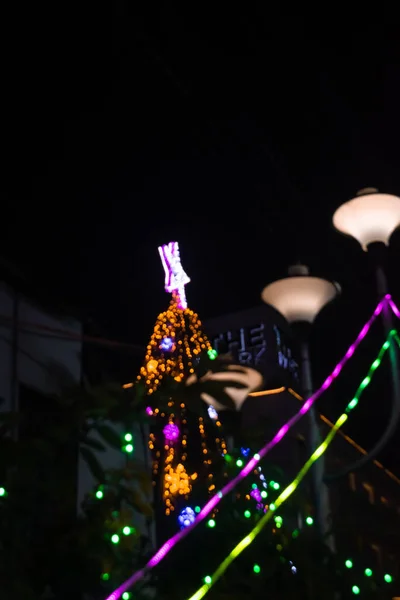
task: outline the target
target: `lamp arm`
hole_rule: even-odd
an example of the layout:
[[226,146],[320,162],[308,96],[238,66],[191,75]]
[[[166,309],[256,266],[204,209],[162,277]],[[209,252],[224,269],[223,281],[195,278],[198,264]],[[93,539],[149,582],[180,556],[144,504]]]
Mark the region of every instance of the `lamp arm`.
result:
[[392,318],[391,309],[388,302],[384,302],[382,313],[385,332],[388,336],[390,345],[388,351],[391,367],[392,391],[392,406],[390,420],[382,436],[370,452],[362,457],[357,461],[345,467],[340,471],[334,474],[326,474],[324,478],[325,483],[329,483],[347,475],[361,468],[374,459],[390,440],[396,432],[400,417],[400,381],[399,358],[397,344],[394,335],[388,335],[392,329]]

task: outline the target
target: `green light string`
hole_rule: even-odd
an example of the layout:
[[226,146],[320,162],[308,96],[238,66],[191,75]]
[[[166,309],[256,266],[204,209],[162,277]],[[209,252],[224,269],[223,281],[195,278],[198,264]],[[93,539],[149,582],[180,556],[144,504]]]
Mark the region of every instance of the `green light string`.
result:
[[262,517],[258,523],[235,547],[219,566],[211,577],[207,576],[203,585],[190,597],[186,600],[201,600],[221,577],[236,558],[250,545],[271,519],[275,511],[292,495],[313,465],[323,454],[333,440],[337,432],[348,419],[348,413],[356,407],[363,392],[370,383],[373,375],[381,363],[384,355],[390,345],[390,337],[394,336],[400,348],[400,341],[396,331],[392,329],[381,348],[377,357],[371,365],[366,376],[362,381],[357,390],[353,398],[346,407],[345,411],[337,420],[325,439],[306,462],[298,473],[294,480],[286,487],[278,497],[274,504],[270,504],[268,512]]

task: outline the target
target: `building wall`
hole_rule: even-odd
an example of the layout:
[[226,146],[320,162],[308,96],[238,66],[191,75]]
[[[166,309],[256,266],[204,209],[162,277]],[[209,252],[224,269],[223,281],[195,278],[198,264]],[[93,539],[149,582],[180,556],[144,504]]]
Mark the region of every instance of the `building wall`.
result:
[[[348,558],[359,556],[366,562],[365,567],[382,572],[388,572],[397,578],[400,574],[400,547],[398,541],[400,537],[400,479],[394,474],[386,470],[379,462],[371,461],[361,469],[332,481],[329,487],[330,491],[332,516],[337,537],[338,548],[354,554]],[[329,473],[336,473],[344,467],[356,461],[362,456],[357,449],[341,437],[337,436],[327,452],[326,465]]]
[[[56,317],[49,314],[24,297],[18,295],[6,284],[0,282],[0,397],[3,401],[0,406],[1,411],[19,410],[18,394],[20,385],[46,396],[60,392],[60,380],[79,385],[81,381],[82,359],[82,325],[78,320],[67,317]],[[78,510],[85,495],[92,490],[95,482],[85,462],[79,457],[78,472],[78,493],[77,502]],[[108,446],[106,452],[97,452],[97,457],[105,469],[122,467],[126,459],[123,453]],[[134,431],[135,447],[134,458],[151,469],[151,465],[148,461],[147,434],[143,439],[141,430],[137,427]],[[139,526],[147,531],[145,520],[139,517]],[[17,320],[18,328],[12,326]],[[14,313],[16,306],[18,314]]]
[[[59,377],[63,372],[72,382],[79,383],[81,378],[81,325],[77,320],[54,317],[46,313],[25,298],[16,296],[14,291],[4,284],[0,284],[0,397],[4,400],[0,410],[18,410],[18,383],[22,384],[44,394],[57,393],[59,386]],[[78,338],[73,340],[60,339],[60,334],[51,333],[54,329],[66,331]],[[18,314],[18,331],[14,328],[13,319],[16,303]],[[13,372],[17,378],[13,383]]]
[[295,385],[298,379],[298,366],[293,352],[288,341],[290,333],[287,329],[287,324],[280,314],[266,304],[209,320],[204,323],[204,327],[212,345],[219,353],[230,352],[236,360],[242,364],[257,368],[264,376],[265,387],[269,388],[281,385]]

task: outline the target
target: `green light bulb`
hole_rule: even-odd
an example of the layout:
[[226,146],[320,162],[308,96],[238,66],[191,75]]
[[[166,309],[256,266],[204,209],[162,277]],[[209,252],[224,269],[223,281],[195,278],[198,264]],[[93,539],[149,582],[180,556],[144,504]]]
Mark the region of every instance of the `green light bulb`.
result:
[[366,568],[364,572],[365,576],[370,577],[373,575],[373,571],[369,568]]
[[131,598],[131,594],[128,592],[124,592],[122,595],[122,599],[125,600],[129,600]]
[[260,573],[261,569],[259,565],[257,564],[256,563],[253,567],[253,572],[257,574]]
[[4,487],[0,487],[0,497],[5,497],[6,495],[6,491]]
[[122,530],[123,534],[127,536],[131,534],[132,532],[132,528],[128,526],[125,526]]
[[201,507],[200,506],[196,506],[194,510],[195,510],[196,513],[199,513],[201,511]]
[[104,495],[102,491],[101,490],[97,490],[96,494],[95,494],[97,499],[102,499]]
[[357,407],[358,401],[358,397],[357,399],[356,397],[352,399],[348,405],[347,409],[351,410],[355,408],[356,405]]
[[244,464],[242,459],[237,459],[236,464],[236,466],[240,467],[244,466],[242,465]]
[[127,444],[125,447],[125,452],[130,453],[132,453],[134,449],[133,445],[131,444]]
[[205,584],[210,585],[212,582],[212,578],[210,576],[206,576],[204,579]]
[[306,518],[306,524],[310,526],[314,523],[314,522],[313,518],[309,516],[309,517]]
[[124,437],[124,440],[127,442],[131,442],[133,438],[132,434],[128,433],[126,433]]
[[251,516],[251,512],[248,510],[247,509],[244,513],[244,515],[246,518],[250,518]]
[[352,588],[352,593],[356,595],[359,595],[360,593],[360,588],[357,586],[355,584]]
[[214,519],[210,519],[207,524],[209,528],[214,528],[216,524],[215,520]]
[[393,580],[392,576],[389,574],[385,574],[384,577],[384,581],[387,583],[391,583]]
[[352,561],[348,559],[348,560],[345,561],[345,564],[346,568],[350,569],[351,568],[353,567],[353,563]]
[[261,490],[261,496],[263,499],[267,498],[268,494],[264,489],[262,492]]
[[371,380],[372,379],[368,376],[361,382],[360,387],[360,388],[364,389],[370,382]]
[[109,573],[104,573],[101,575],[101,579],[104,581],[108,581],[110,577]]
[[111,538],[112,543],[117,544],[119,543],[120,539],[118,535],[117,534],[113,534]]

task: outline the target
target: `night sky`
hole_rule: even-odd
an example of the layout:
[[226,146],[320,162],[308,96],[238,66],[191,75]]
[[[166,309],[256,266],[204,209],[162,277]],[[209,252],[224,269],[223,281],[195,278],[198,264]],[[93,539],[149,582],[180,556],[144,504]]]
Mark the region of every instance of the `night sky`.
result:
[[[239,9],[228,5],[219,12],[204,5],[180,7],[165,2],[162,9],[152,6],[136,13],[133,4],[119,0],[108,11],[100,4],[34,4],[23,9],[9,6],[3,17],[5,27],[2,80],[2,139],[3,151],[1,255],[21,267],[36,289],[75,307],[78,315],[94,318],[108,335],[134,343],[146,343],[156,316],[168,304],[156,245],[177,239],[180,243],[183,266],[193,280],[187,289],[189,303],[204,319],[259,304],[262,286],[286,274],[287,265],[299,260],[308,263],[313,274],[340,281],[343,297],[318,320],[313,343],[316,379],[319,383],[351,343],[376,304],[374,280],[365,255],[355,242],[341,237],[330,224],[334,209],[365,186],[375,186],[381,191],[400,195],[400,69],[399,16],[378,6],[354,14],[334,12],[327,6],[306,13],[303,6],[274,8],[260,1]],[[379,327],[342,388],[324,402],[332,419],[356,387],[383,340]],[[389,408],[389,394],[379,400],[384,414],[378,418],[373,407],[381,388],[375,388],[354,426],[360,443],[371,444],[383,429]],[[389,273],[393,295],[400,304],[398,272],[400,234],[394,234],[389,252]],[[394,448],[384,454],[395,468]]]

